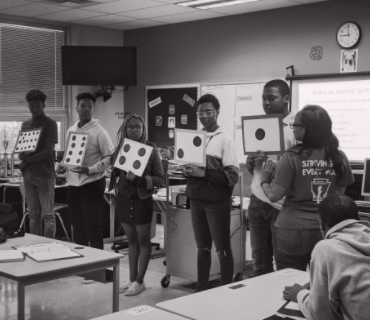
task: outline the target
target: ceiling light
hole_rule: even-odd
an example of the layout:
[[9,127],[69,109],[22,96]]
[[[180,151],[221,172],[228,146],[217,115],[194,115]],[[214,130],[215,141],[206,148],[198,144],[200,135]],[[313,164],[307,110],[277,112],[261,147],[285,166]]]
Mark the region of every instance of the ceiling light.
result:
[[200,9],[209,9],[214,8],[227,6],[240,4],[250,2],[261,1],[259,0],[236,0],[234,1],[222,2],[206,5],[198,6],[195,8]]
[[198,9],[209,9],[219,7],[227,6],[245,3],[250,2],[259,1],[261,0],[191,0],[193,1],[189,1],[177,3],[175,4],[179,5]]

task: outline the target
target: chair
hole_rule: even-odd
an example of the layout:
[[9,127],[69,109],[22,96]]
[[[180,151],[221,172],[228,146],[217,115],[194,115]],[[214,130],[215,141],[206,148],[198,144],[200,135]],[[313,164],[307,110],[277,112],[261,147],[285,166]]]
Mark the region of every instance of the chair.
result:
[[362,212],[360,212],[358,213],[360,220],[370,222],[370,213]]
[[[66,208],[69,206],[66,204],[54,203],[54,208],[53,210],[56,217],[58,217],[59,220],[61,224],[65,234],[68,241],[70,241],[70,240],[69,236],[62,219],[59,212],[58,211],[62,209]],[[22,197],[23,209],[23,216],[19,229],[22,229],[23,225],[24,225],[25,219],[28,215],[29,213],[26,208],[26,201],[24,184],[20,184],[20,186],[19,186]]]

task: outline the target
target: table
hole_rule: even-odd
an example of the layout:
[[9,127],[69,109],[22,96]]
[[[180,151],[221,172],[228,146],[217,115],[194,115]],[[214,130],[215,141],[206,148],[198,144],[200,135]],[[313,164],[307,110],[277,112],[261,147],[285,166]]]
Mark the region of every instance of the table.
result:
[[[113,312],[119,311],[119,269],[121,254],[100,250],[88,247],[85,247],[78,251],[84,257],[78,258],[38,263],[27,257],[26,256],[25,261],[4,263],[0,263],[0,276],[17,281],[18,307],[18,320],[25,320],[25,286],[57,279],[74,275],[81,274],[113,267],[113,304],[112,308]],[[24,235],[26,236],[20,238],[8,239],[7,242],[0,244],[0,250],[8,250],[15,246],[35,244],[55,241],[73,249],[77,245],[70,243],[29,234]]]
[[[282,293],[285,286],[297,283],[303,285],[309,281],[309,273],[291,269],[284,270],[292,270],[296,273],[286,276],[282,275],[280,271],[257,277],[194,294],[163,302],[157,304],[158,308],[195,320],[223,320],[227,319],[238,320],[261,320],[273,314],[287,301],[283,299]],[[240,284],[244,286],[233,290],[230,288]]]
[[155,308],[151,306],[141,305],[136,307],[120,311],[116,313],[103,316],[98,318],[94,318],[93,320],[185,320],[186,318]]

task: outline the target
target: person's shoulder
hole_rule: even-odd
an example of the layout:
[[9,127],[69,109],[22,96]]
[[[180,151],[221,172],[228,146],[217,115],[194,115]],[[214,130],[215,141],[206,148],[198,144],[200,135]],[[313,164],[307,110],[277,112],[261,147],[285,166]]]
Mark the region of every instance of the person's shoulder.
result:
[[334,255],[334,260],[338,252],[338,248],[336,242],[333,240],[328,239],[324,239],[324,240],[319,241],[314,248],[312,254],[312,259],[318,260],[316,259],[325,260],[330,260],[332,259]]

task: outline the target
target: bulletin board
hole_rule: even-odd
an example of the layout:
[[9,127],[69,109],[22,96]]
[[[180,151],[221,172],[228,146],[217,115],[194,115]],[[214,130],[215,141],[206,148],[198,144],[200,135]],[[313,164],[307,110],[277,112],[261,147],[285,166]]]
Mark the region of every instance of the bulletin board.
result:
[[197,121],[195,104],[199,97],[199,84],[183,84],[181,85],[173,85],[151,86],[146,86],[146,118],[148,139],[159,147],[170,146],[174,146],[174,128],[194,130],[197,130]]
[[241,116],[252,116],[265,115],[262,105],[262,99],[263,87],[267,81],[257,80],[259,81],[222,84],[202,84],[200,87],[200,96],[208,93],[216,96],[220,103],[220,114],[218,118],[218,124],[224,128],[234,139],[236,146],[239,163],[245,163],[247,157],[244,153],[242,131]]

